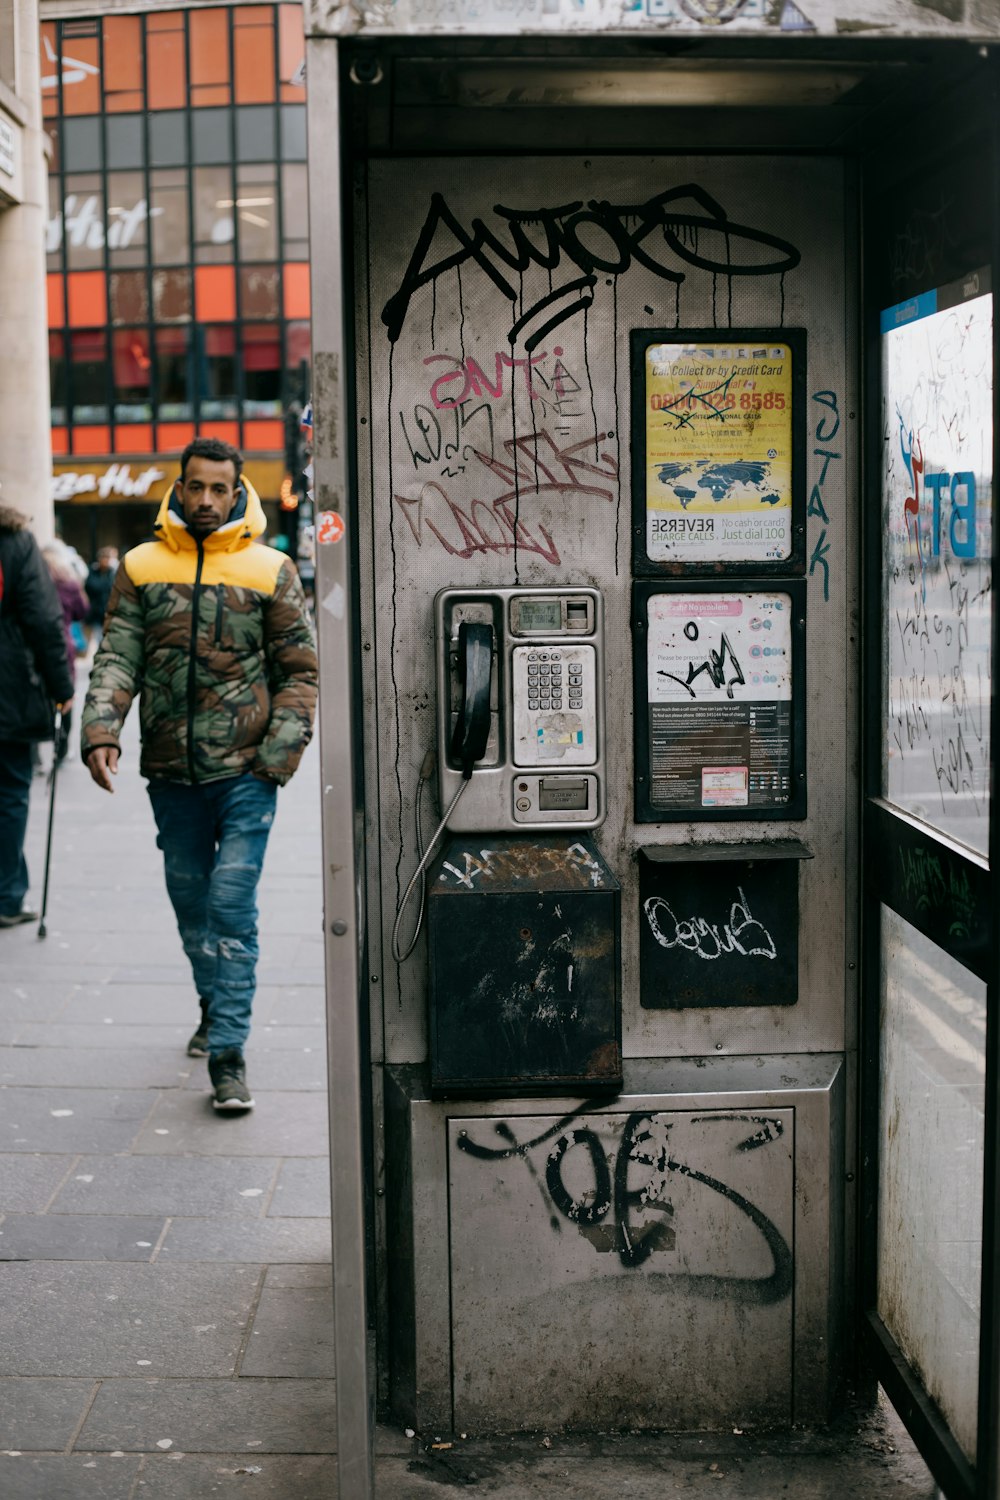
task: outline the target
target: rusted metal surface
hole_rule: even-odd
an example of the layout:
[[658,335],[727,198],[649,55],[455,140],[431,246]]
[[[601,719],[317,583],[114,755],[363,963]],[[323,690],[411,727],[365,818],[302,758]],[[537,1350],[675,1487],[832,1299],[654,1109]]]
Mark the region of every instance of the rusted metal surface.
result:
[[621,1076],[621,1025],[619,991],[619,885],[594,846],[584,838],[500,839],[467,836],[451,841],[432,870],[428,903],[430,1064],[433,1090],[448,1094],[618,1087]]
[[728,1428],[754,1422],[816,1421],[828,1413],[837,1371],[843,1198],[839,1163],[843,1128],[843,1072],[838,1058],[786,1057],[626,1062],[622,1093],[606,1102],[557,1097],[452,1103],[428,1100],[420,1069],[389,1069],[389,1192],[397,1222],[396,1295],[410,1316],[395,1328],[393,1407],[397,1418],[421,1427],[449,1421],[484,1432],[545,1425]]
[[311,35],[404,34],[501,34],[624,33],[641,36],[677,32],[707,36],[839,37],[843,35],[947,38],[970,40],[996,38],[1000,33],[1000,16],[991,0],[305,0],[306,28]]

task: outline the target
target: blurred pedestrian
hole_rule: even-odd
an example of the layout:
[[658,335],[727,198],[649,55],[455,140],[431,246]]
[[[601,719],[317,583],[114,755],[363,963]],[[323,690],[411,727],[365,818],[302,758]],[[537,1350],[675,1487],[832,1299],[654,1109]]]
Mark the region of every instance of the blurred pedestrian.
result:
[[201,1005],[202,1020],[188,1045],[189,1056],[208,1055],[216,1110],[248,1110],[254,1103],[246,1082],[243,1046],[249,1033],[258,957],[256,893],[279,787],[291,777],[311,736],[317,689],[317,660],[300,581],[292,562],[270,547],[252,545],[267,526],[260,499],[243,475],[241,454],[218,440],[201,438],[188,445],[181,458],[181,476],[163,498],[154,528],[156,539],[128,551],[116,575],[83,713],[81,746],[93,780],[110,793],[118,765],[120,732],[134,695],[140,692],[141,773],[145,775],[165,862],[166,883]]
[[[42,547],[42,553],[57,591],[63,618],[68,667],[75,692],[75,671],[77,655],[86,651],[86,643],[82,637],[81,623],[87,616],[89,607],[87,598],[75,572],[69,567],[58,549],[50,544]],[[71,728],[72,711],[68,709],[62,715],[60,734],[54,749],[55,761],[60,764],[66,756]]]
[[91,630],[91,638],[95,646],[99,645],[103,631],[103,624],[119,561],[118,549],[113,546],[104,546],[99,549],[95,560],[89,569],[85,585],[89,603],[87,622]]
[[53,738],[54,704],[68,714],[74,691],[66,651],[62,609],[56,589],[25,517],[11,508],[0,506],[0,928],[8,928],[38,919],[38,913],[24,904],[29,882],[24,850],[32,774],[32,743]]

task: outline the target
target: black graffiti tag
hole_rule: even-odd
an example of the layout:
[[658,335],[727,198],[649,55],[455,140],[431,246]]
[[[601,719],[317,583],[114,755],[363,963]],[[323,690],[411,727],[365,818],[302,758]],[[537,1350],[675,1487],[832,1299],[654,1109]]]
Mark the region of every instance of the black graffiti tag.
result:
[[[731,1186],[673,1157],[651,1113],[639,1111],[627,1116],[612,1170],[603,1142],[594,1130],[578,1122],[586,1106],[582,1106],[530,1141],[518,1142],[506,1121],[496,1122],[497,1133],[507,1144],[496,1149],[475,1141],[463,1131],[456,1142],[460,1150],[484,1162],[520,1156],[535,1177],[529,1152],[556,1137],[546,1159],[544,1181],[547,1194],[556,1211],[595,1244],[603,1231],[604,1248],[616,1248],[621,1265],[632,1270],[644,1264],[655,1251],[673,1246],[672,1207],[658,1199],[652,1183],[664,1183],[673,1172],[720,1195],[750,1221],[763,1238],[771,1254],[774,1268],[769,1276],[758,1278],[675,1272],[671,1279],[682,1280],[696,1292],[710,1297],[725,1292],[751,1304],[770,1305],[790,1295],[794,1263],[791,1250],[779,1228],[757,1206]],[[693,1123],[740,1123],[755,1127],[735,1148],[740,1152],[755,1151],[780,1139],[784,1127],[778,1118],[720,1114],[700,1118]],[[583,1150],[589,1162],[591,1182],[584,1191],[572,1192],[565,1183],[565,1163],[575,1150]],[[665,1216],[662,1222],[635,1224],[633,1214],[659,1208]],[[630,1186],[629,1172],[638,1164],[642,1185]]]
[[[493,231],[478,217],[466,229],[440,193],[432,194],[428,213],[397,291],[385,302],[381,316],[391,342],[398,341],[414,293],[444,273],[472,261],[513,304],[520,293],[505,272],[520,276],[533,264],[552,273],[565,259],[584,274],[551,291],[522,313],[508,333],[512,344],[531,319],[555,309],[523,342],[528,354],[561,322],[592,305],[597,272],[614,277],[625,273],[635,261],[662,279],[679,285],[686,274],[656,258],[654,235],[677,260],[719,276],[779,276],[799,265],[800,252],[789,242],[764,230],[730,221],[723,206],[698,185],[688,184],[655,195],[642,204],[613,204],[605,200],[576,200],[551,208],[513,209],[496,204],[493,212],[504,222],[505,236]],[[443,232],[451,233],[457,248],[428,262],[431,247]],[[712,255],[701,248],[701,237],[721,240],[720,251]],[[751,258],[755,246],[770,254],[758,261]],[[575,300],[559,308],[559,301],[571,294]],[[733,258],[736,246],[742,247],[743,259]]]

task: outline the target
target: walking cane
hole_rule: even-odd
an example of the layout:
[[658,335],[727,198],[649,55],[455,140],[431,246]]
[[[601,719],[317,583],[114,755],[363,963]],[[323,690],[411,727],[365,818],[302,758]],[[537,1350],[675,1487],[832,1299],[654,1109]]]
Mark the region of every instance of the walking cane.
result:
[[46,917],[51,856],[56,780],[58,765],[58,753],[62,722],[62,710],[57,706],[54,713],[53,758],[50,776],[50,794],[42,902],[38,933],[39,939],[47,937],[45,917]]

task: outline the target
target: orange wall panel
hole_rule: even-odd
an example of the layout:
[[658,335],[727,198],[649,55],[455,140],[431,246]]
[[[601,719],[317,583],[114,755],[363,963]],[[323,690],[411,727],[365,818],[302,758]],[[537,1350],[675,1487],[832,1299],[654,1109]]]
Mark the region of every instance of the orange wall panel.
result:
[[284,264],[284,310],[286,319],[308,319],[310,315],[310,298],[309,267],[308,263],[289,263]]
[[147,78],[148,106],[153,109],[176,109],[184,107],[188,101],[185,72],[185,42],[183,29],[154,31],[155,19],[170,20],[172,16],[168,15],[161,18],[149,17],[147,46],[151,59]]
[[243,428],[245,449],[249,451],[264,451],[283,450],[284,442],[284,430],[282,420],[261,420],[259,421],[244,421]]
[[53,455],[64,455],[69,453],[69,436],[66,427],[53,427],[51,430],[51,445]]
[[111,451],[110,428],[104,424],[100,426],[78,426],[73,428],[72,443],[72,450],[75,455],[110,455]]
[[140,18],[136,16],[105,17],[103,24],[106,103],[109,113],[142,108],[142,39]]
[[236,28],[234,34],[234,71],[235,101],[240,104],[272,102],[275,96],[274,55],[274,32],[268,27],[243,25]]
[[305,88],[289,82],[303,61],[305,49],[302,6],[280,4],[279,9],[279,30],[281,97],[284,102],[305,101]]
[[42,109],[44,117],[49,118],[56,116],[59,110],[58,93],[58,68],[56,58],[56,24],[50,21],[42,23],[40,28],[41,48]]
[[71,327],[105,327],[108,321],[105,278],[103,271],[82,271],[68,273],[68,320]]
[[47,302],[48,310],[47,315],[48,327],[52,329],[64,327],[65,321],[65,300],[63,279],[61,273],[47,273]]
[[66,116],[100,113],[100,51],[97,37],[64,37],[61,46],[61,59],[52,69],[61,68],[63,76],[63,109]]
[[201,422],[198,428],[198,435],[209,438],[214,438],[227,443],[238,449],[240,445],[239,423],[235,422]]
[[176,453],[178,460],[182,451],[195,436],[195,428],[193,423],[160,423],[157,428],[156,452],[163,454]]
[[212,8],[204,10],[194,10],[189,13],[191,72],[190,82],[193,89],[202,85],[227,84],[229,80],[229,59],[228,10],[224,8]]
[[132,455],[146,456],[153,452],[153,432],[151,424],[118,424],[115,428],[115,436],[114,452],[119,459],[126,459]]
[[195,270],[195,318],[199,323],[233,321],[236,315],[236,292],[235,271],[232,266],[198,266]]

